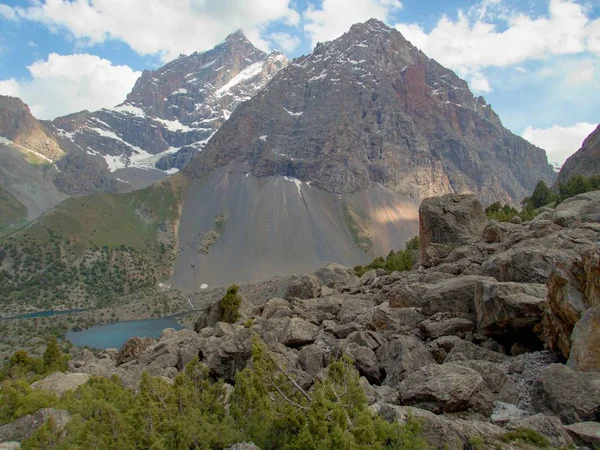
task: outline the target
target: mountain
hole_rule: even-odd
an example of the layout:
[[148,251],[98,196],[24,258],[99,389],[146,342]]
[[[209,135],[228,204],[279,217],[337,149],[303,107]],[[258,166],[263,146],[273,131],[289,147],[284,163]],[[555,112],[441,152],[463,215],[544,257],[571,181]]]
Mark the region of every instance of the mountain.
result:
[[147,186],[184,166],[198,152],[238,105],[251,97],[268,83],[274,74],[287,64],[286,57],[277,51],[268,55],[254,47],[239,30],[227,37],[225,41],[209,51],[180,57],[155,71],[144,71],[124,103],[112,109],[103,109],[95,112],[83,111],[58,118],[51,122],[36,120],[21,99],[0,96],[0,192],[3,216],[0,229],[6,231],[30,221],[68,197],[94,194],[126,191]]
[[241,102],[248,100],[267,84],[274,75],[288,63],[286,57],[278,52],[267,54],[254,47],[240,30],[226,38],[223,42],[207,52],[184,55],[154,71],[145,70],[124,102],[116,107],[92,112],[85,111],[56,119],[52,122],[59,135],[87,153],[101,156],[110,170],[120,179],[128,181],[136,187],[142,187],[180,169],[198,152]]
[[562,167],[557,177],[556,184],[565,183],[574,175],[583,175],[587,177],[594,175],[600,175],[600,124],[586,139],[583,143],[582,147],[575,153],[569,157]]
[[498,117],[482,97],[474,98],[465,82],[414,47],[397,31],[376,20],[352,26],[350,31],[334,41],[318,45],[313,54],[296,60],[274,78],[267,88],[237,110],[189,169],[190,175],[199,176],[234,160],[247,164],[250,172],[257,176],[279,175],[292,176],[329,192],[342,193],[356,192],[378,183],[417,202],[432,195],[450,192],[475,192],[486,203],[496,200],[518,202],[533,189],[539,179],[552,183],[554,175],[543,151],[505,129]]
[[[317,45],[312,54],[295,60],[273,78],[268,86],[247,102],[241,104],[200,153],[182,170],[192,181],[184,201],[180,229],[180,251],[172,284],[184,290],[196,290],[202,282],[210,285],[264,277],[269,274],[305,271],[331,261],[352,265],[402,247],[405,241],[417,233],[417,206],[423,198],[454,192],[475,192],[486,204],[498,200],[517,203],[532,190],[539,179],[552,182],[555,176],[544,151],[506,130],[486,100],[472,96],[468,84],[411,45],[399,32],[375,20],[353,26],[348,33],[333,41]],[[226,214],[228,220],[214,243],[215,220]],[[204,248],[208,239],[210,250]]]
[[[215,55],[233,45],[247,50],[246,68],[206,94],[224,107],[234,98],[243,99],[242,82],[267,69],[269,61],[280,57],[256,52],[240,33],[234,34],[212,52],[180,58],[156,72],[145,72],[123,106],[94,113],[83,113],[54,121],[63,138],[83,148],[93,138],[95,152],[118,167],[139,162],[146,153],[156,160],[166,155],[184,162],[191,155],[196,155],[179,173],[141,191],[68,202],[44,216],[18,238],[27,243],[27,233],[40,234],[42,230],[57,239],[68,253],[81,271],[85,244],[114,262],[125,246],[128,257],[136,261],[136,278],[146,286],[158,284],[190,293],[209,287],[311,271],[332,261],[351,267],[404,246],[418,231],[418,206],[423,198],[450,193],[476,192],[485,204],[496,200],[518,203],[541,179],[551,184],[555,176],[544,151],[507,131],[484,98],[474,98],[465,82],[418,50],[398,32],[373,19],[357,25],[337,40],[317,45],[313,54],[296,59],[280,70],[250,100],[240,103],[199,153],[182,140],[207,139],[228,113],[210,113],[213,120],[200,123],[198,103],[170,94],[183,88],[191,92],[195,78],[203,76],[200,89],[225,70]],[[123,289],[133,293],[113,276],[103,302]],[[54,252],[52,241],[37,238],[35,252]],[[177,122],[180,131],[171,131],[167,125]],[[75,228],[78,240],[68,238]],[[220,96],[222,92],[238,92],[234,95]],[[121,178],[122,169],[113,173]]]
[[62,201],[67,196],[54,186],[53,180],[59,173],[53,162],[66,155],[47,128],[32,116],[28,107],[19,98],[0,96],[0,234],[3,234],[33,219]]

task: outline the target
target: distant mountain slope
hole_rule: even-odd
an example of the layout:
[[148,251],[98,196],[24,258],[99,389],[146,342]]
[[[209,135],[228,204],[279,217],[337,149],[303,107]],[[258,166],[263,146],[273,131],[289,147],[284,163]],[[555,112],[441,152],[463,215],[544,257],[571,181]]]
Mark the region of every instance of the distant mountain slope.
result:
[[267,84],[273,75],[288,63],[283,54],[275,52],[268,55],[252,45],[239,30],[210,51],[183,56],[154,71],[144,71],[124,103],[114,108],[91,112],[85,111],[56,119],[52,122],[59,135],[68,140],[84,152],[104,158],[109,169],[122,179],[128,178],[133,174],[119,169],[128,167],[148,170],[157,169],[169,173],[176,171],[188,162],[204,145],[241,102],[249,99]]
[[505,129],[492,109],[482,97],[474,98],[465,82],[414,47],[397,31],[375,20],[354,26],[348,32],[336,40],[318,45],[312,54],[295,60],[285,69],[278,73],[264,90],[238,108],[186,171],[192,176],[200,176],[234,160],[243,162],[254,176],[278,175],[294,177],[329,192],[342,193],[356,192],[378,183],[417,202],[429,196],[451,192],[475,192],[485,203],[499,200],[517,203],[531,191],[539,179],[552,183],[555,176],[547,161],[545,152]]
[[568,158],[562,167],[558,175],[556,183],[564,183],[575,174],[583,175],[588,177],[594,175],[600,175],[600,124],[586,139],[581,147],[578,151]]

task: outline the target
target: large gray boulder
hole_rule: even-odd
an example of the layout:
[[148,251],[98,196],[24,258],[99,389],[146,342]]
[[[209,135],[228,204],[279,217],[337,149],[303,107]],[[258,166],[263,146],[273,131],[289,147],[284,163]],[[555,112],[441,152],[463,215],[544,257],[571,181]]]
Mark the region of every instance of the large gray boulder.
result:
[[403,405],[413,406],[431,411],[437,414],[464,411],[472,406],[471,398],[479,391],[484,388],[485,382],[482,376],[474,369],[459,364],[433,364],[421,368],[407,377],[399,386],[400,400]]
[[286,291],[285,297],[287,300],[291,300],[295,298],[302,299],[310,299],[319,297],[321,293],[321,285],[318,277],[312,274],[305,274],[294,278],[290,283]]
[[583,223],[591,222],[596,223],[600,223],[600,190],[577,195],[562,202],[556,208],[555,217],[554,222],[564,227],[573,227]]
[[439,313],[420,323],[419,327],[423,332],[427,338],[433,340],[445,336],[457,336],[463,338],[476,327],[475,325],[471,320],[460,317],[452,317],[450,313]]
[[597,420],[600,416],[600,373],[594,372],[576,372],[562,364],[552,364],[541,373],[534,387],[533,406],[535,410],[547,414],[559,416],[564,423],[569,424],[584,421]]
[[351,358],[354,362],[354,364],[359,373],[367,379],[369,383],[378,385],[382,382],[383,374],[380,368],[378,359],[374,351],[368,347],[359,345],[351,341],[342,347],[343,352]]
[[279,336],[279,341],[284,345],[290,347],[301,347],[313,343],[316,339],[319,328],[316,326],[306,321],[299,318],[292,318],[287,320],[287,321]]
[[536,414],[536,415],[512,420],[506,424],[506,428],[510,430],[515,430],[520,428],[524,428],[536,431],[546,437],[550,442],[553,447],[560,448],[568,447],[573,444],[573,440],[569,435],[566,428],[558,417],[554,416],[548,416],[541,414]]
[[30,384],[32,389],[41,390],[52,393],[60,396],[66,392],[75,389],[89,380],[90,375],[83,373],[66,373],[56,372],[39,381]]
[[313,273],[319,280],[322,285],[334,289],[341,289],[345,287],[349,287],[358,283],[358,278],[354,273],[353,269],[341,265],[336,263],[330,263],[325,267],[317,270]]
[[573,369],[579,371],[600,371],[600,307],[595,307],[587,310],[575,325],[571,338],[571,346],[569,359],[567,365]]
[[594,449],[600,448],[600,422],[581,422],[576,424],[568,425],[565,427],[568,432],[574,439],[577,444],[581,446],[589,446]]
[[398,286],[391,290],[386,296],[391,307],[395,308],[408,307],[417,307],[422,309],[424,315],[429,316],[441,312],[448,312],[456,315],[460,315],[475,320],[476,314],[474,297],[480,282],[494,282],[493,278],[474,276],[462,276],[441,280],[431,284],[420,283],[406,286]]
[[49,408],[43,408],[33,414],[24,416],[10,423],[0,426],[0,442],[9,441],[21,441],[27,439],[49,419],[52,419],[56,430],[60,432],[71,420],[71,415],[68,411]]
[[383,345],[376,351],[381,367],[386,372],[385,384],[389,386],[395,387],[410,374],[422,367],[432,364],[436,362],[431,353],[420,340],[411,335],[397,337],[393,340]]
[[433,244],[441,244],[450,250],[456,247],[474,242],[480,239],[483,231],[488,221],[481,204],[474,195],[462,195],[451,194],[443,196],[425,199],[421,204],[419,210],[419,234],[421,249],[421,264],[429,264],[428,248]]
[[480,281],[475,296],[475,303],[477,314],[478,330],[488,335],[501,335],[525,328],[531,328],[541,321],[547,304],[546,296],[547,292],[546,286],[541,284],[511,283],[502,283],[490,281]]

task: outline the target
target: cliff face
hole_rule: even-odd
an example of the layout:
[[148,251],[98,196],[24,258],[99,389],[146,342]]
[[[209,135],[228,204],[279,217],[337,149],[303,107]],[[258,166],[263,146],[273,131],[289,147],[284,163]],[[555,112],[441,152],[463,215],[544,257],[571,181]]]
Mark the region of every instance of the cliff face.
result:
[[64,156],[64,152],[54,138],[49,130],[31,114],[29,108],[20,98],[5,96],[0,96],[0,138],[4,138],[4,142],[9,141],[22,148],[30,153],[37,153],[39,157],[54,161]]
[[600,124],[586,139],[580,149],[570,157],[566,161],[558,175],[556,183],[564,183],[575,174],[583,175],[587,177],[594,175],[600,175]]
[[[180,168],[196,154],[241,102],[249,99],[267,84],[275,73],[287,64],[286,57],[277,51],[268,55],[254,47],[239,30],[210,51],[181,57],[154,71],[145,70],[123,104],[111,109],[104,109],[91,113],[86,111],[56,119],[53,123],[60,135],[90,154],[103,156],[111,172],[125,167],[156,168],[166,171]],[[182,154],[173,157],[180,149]]]
[[424,198],[451,192],[478,194],[484,203],[498,200],[518,202],[533,189],[539,179],[552,183],[554,175],[544,152],[504,128],[498,117],[482,97],[475,98],[465,82],[414,47],[397,31],[375,20],[354,26],[340,38],[317,46],[312,54],[295,60],[275,76],[268,86],[249,101],[240,106],[189,167],[188,175],[199,176],[234,160],[242,160],[255,176],[281,175],[294,177],[327,191],[338,193],[356,192],[378,183],[417,202]]

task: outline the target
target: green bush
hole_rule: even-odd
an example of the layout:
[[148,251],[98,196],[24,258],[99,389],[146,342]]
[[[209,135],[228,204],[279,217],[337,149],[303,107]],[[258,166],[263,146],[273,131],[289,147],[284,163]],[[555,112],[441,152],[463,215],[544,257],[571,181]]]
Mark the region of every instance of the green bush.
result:
[[534,445],[538,447],[547,447],[551,444],[546,437],[537,432],[533,430],[522,427],[520,427],[515,430],[506,433],[502,436],[502,440],[507,443],[516,442],[520,442]]
[[368,450],[412,450],[429,448],[422,435],[420,422],[411,417],[404,425],[386,421],[370,409],[360,381],[360,377],[351,359],[344,357],[330,364],[325,375],[308,391],[303,389],[288,371],[281,367],[260,338],[255,338],[252,347],[252,366],[237,373],[233,392],[229,394],[223,382],[212,382],[207,368],[195,358],[175,378],[173,383],[144,374],[137,392],[124,388],[119,378],[92,377],[86,384],[64,394],[62,398],[32,390],[25,381],[7,382],[0,391],[0,417],[6,421],[46,406],[70,411],[74,419],[60,433],[52,423],[47,423],[21,444],[23,449],[53,448],[58,449],[87,448],[140,449],[222,449],[236,442],[254,442],[263,450],[335,450],[339,449]]
[[386,258],[380,257],[376,257],[372,262],[365,266],[358,265],[354,267],[354,273],[359,277],[370,270],[377,269],[383,269],[389,271],[406,271],[411,270],[414,265],[417,261],[418,251],[420,247],[419,236],[415,236],[405,243],[405,250],[396,252],[393,250],[390,251]]
[[239,287],[234,284],[228,288],[226,295],[220,300],[221,314],[221,321],[229,323],[234,323],[241,317],[239,310],[242,302],[242,298],[238,293]]
[[574,175],[565,183],[559,184],[559,201],[563,201],[574,196],[587,192],[600,189],[600,176],[595,176],[587,177],[580,175]]

